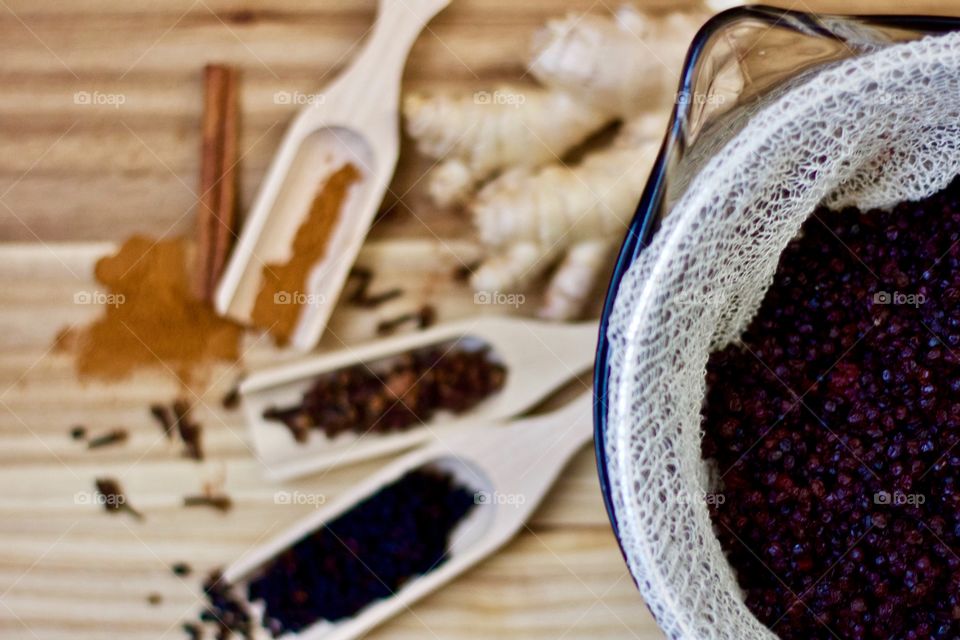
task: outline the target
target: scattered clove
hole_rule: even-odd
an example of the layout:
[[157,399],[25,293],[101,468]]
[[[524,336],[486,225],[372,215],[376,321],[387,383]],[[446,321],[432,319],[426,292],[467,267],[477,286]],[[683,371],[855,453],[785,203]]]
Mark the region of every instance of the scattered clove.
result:
[[184,507],[204,506],[211,507],[222,512],[227,512],[233,507],[232,499],[225,494],[215,495],[199,494],[184,497]]
[[403,295],[404,291],[400,288],[396,288],[385,291],[378,294],[369,294],[369,288],[373,278],[372,271],[364,267],[354,267],[350,273],[350,278],[358,282],[358,285],[353,293],[347,297],[347,302],[356,306],[364,308],[374,308]]
[[173,405],[173,411],[176,417],[176,424],[179,436],[185,446],[184,456],[199,461],[203,461],[203,454],[201,441],[202,431],[202,427],[191,419],[189,405],[182,399],[177,399]]
[[70,437],[74,440],[83,440],[86,436],[87,431],[85,427],[81,425],[77,425],[72,427],[70,431]]
[[92,438],[88,440],[88,449],[94,449],[121,443],[125,442],[128,437],[128,433],[125,429],[117,428],[106,433]]
[[188,564],[184,562],[178,562],[171,565],[171,569],[174,574],[178,576],[183,577],[189,576],[192,572],[192,567]]
[[393,358],[390,365],[382,364],[376,372],[363,363],[328,373],[318,378],[304,394],[300,404],[288,407],[271,407],[263,413],[265,419],[283,423],[297,442],[303,443],[308,439],[311,429],[321,430],[329,439],[350,431],[357,433],[398,431],[429,420],[439,411],[463,413],[502,388],[506,378],[506,370],[493,356],[488,348],[470,349],[446,343],[412,351]]
[[376,333],[381,336],[390,334],[403,325],[414,322],[418,329],[424,329],[434,324],[436,317],[436,311],[434,307],[430,305],[425,305],[416,312],[409,312],[392,319],[381,321],[377,326]]
[[478,260],[472,262],[463,264],[455,269],[453,273],[453,279],[455,282],[464,283],[469,281],[473,273],[479,268],[482,262]]
[[175,433],[176,423],[174,416],[170,408],[162,404],[157,403],[150,406],[150,414],[155,418],[160,425],[165,436],[169,439],[173,439]]
[[95,479],[96,489],[101,499],[100,501],[108,513],[117,513],[121,511],[126,511],[138,519],[143,519],[143,515],[132,507],[129,503],[118,481],[114,479],[104,477]]
[[347,300],[351,302],[357,298],[364,296],[373,278],[373,273],[369,268],[358,266],[353,266],[348,273],[348,279],[357,283],[356,287],[353,293],[348,296]]
[[163,600],[161,594],[155,592],[149,594],[147,598],[148,603],[152,606],[157,606],[161,604]]
[[221,401],[221,406],[226,410],[234,410],[239,406],[240,400],[239,383],[232,386],[223,397]]

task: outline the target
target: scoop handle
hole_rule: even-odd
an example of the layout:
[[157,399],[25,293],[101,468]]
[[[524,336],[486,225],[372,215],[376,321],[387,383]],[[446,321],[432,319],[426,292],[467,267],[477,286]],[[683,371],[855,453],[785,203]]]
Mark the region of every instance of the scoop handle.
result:
[[385,104],[395,104],[399,98],[400,82],[407,57],[414,42],[427,24],[437,13],[449,4],[451,0],[379,0],[377,18],[370,34],[362,50],[356,57],[349,70],[340,77],[364,90],[360,97],[381,101]]

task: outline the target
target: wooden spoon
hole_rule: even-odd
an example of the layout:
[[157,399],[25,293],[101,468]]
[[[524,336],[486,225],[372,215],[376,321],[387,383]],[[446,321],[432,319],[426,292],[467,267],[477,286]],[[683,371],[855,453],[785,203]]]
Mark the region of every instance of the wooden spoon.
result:
[[370,604],[352,617],[334,623],[322,621],[291,637],[307,640],[348,640],[358,637],[444,584],[497,550],[513,537],[529,518],[572,455],[592,439],[593,392],[585,392],[567,406],[551,413],[502,424],[475,424],[444,432],[435,442],[401,457],[325,508],[307,517],[270,542],[254,550],[224,571],[225,582],[246,594],[246,581],[256,576],[258,569],[281,552],[409,471],[430,464],[452,473],[456,480],[474,492],[476,506],[453,531],[446,561],[428,573],[411,579],[390,597]]
[[[490,316],[433,327],[421,332],[383,339],[361,346],[253,373],[241,383],[239,390],[255,453],[267,469],[267,476],[275,480],[286,480],[317,471],[403,450],[427,441],[439,432],[464,422],[489,422],[507,419],[531,407],[578,374],[592,366],[598,330],[595,322],[567,325],[521,319]],[[446,344],[455,341],[466,349],[489,346],[493,356],[505,366],[507,375],[504,388],[472,409],[458,416],[439,416],[427,424],[394,433],[343,434],[329,440],[320,430],[312,430],[307,442],[298,444],[284,424],[262,417],[267,408],[299,405],[303,394],[321,374],[362,363],[376,369],[378,362],[389,362],[390,357],[431,345]]]
[[217,312],[249,324],[255,300],[261,288],[264,265],[290,260],[292,240],[326,177],[350,163],[361,173],[360,181],[352,186],[328,241],[325,254],[308,275],[306,291],[285,293],[302,300],[298,325],[289,340],[293,348],[308,351],[317,344],[395,169],[399,151],[399,97],[401,77],[408,52],[422,28],[451,0],[379,0],[378,16],[365,45],[349,67],[321,93],[314,96],[279,93],[274,99],[306,103],[286,134],[246,218],[243,229],[215,293],[214,302]]

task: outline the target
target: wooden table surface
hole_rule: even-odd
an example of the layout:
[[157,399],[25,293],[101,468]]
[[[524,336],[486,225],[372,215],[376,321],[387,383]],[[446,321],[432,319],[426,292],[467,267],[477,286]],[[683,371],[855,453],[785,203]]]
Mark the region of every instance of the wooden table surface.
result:
[[[216,369],[197,414],[206,427],[207,460],[201,464],[182,460],[148,417],[149,403],[173,398],[179,390],[162,372],[146,373],[120,385],[79,384],[68,357],[50,349],[59,329],[94,318],[97,308],[73,303],[76,291],[93,291],[92,264],[129,234],[138,232],[157,237],[191,232],[199,161],[200,70],[207,61],[225,61],[242,68],[242,202],[249,203],[294,106],[273,100],[277,91],[312,93],[344,64],[373,19],[374,0],[0,0],[0,397],[0,635],[4,638],[178,638],[181,623],[198,609],[199,575],[236,557],[312,510],[309,504],[277,504],[278,489],[333,497],[378,466],[377,462],[325,473],[279,487],[265,481],[248,445],[240,416],[219,408],[219,398],[241,373],[278,357],[261,342],[251,341],[242,367]],[[602,508],[592,452],[585,449],[571,464],[529,525],[504,551],[371,634],[376,638],[662,638],[628,576]],[[476,256],[468,219],[430,208],[418,182],[426,164],[406,145],[387,205],[393,209],[375,226],[360,260],[378,271],[377,287],[402,284],[408,294],[374,312],[342,309],[335,314],[322,348],[335,348],[369,339],[377,320],[431,301],[445,320],[478,313],[470,291],[449,279],[453,267]],[[605,10],[602,0],[456,0],[417,41],[406,71],[405,87],[452,85],[476,87],[521,76],[527,38],[546,18],[571,10]],[[147,520],[109,516],[90,503],[94,477],[116,476]],[[237,506],[227,515],[178,507],[179,498],[221,478]],[[68,437],[69,428],[78,422],[96,430],[125,425],[133,437],[123,446],[90,453]],[[904,2],[837,2],[787,3],[799,8],[905,11]],[[951,2],[910,2],[909,11],[950,13]],[[81,104],[76,92],[122,97],[122,104]],[[189,561],[196,573],[185,580],[171,575],[169,565]],[[678,6],[673,0],[646,0],[654,8]],[[147,604],[150,593],[162,595],[161,605]]]

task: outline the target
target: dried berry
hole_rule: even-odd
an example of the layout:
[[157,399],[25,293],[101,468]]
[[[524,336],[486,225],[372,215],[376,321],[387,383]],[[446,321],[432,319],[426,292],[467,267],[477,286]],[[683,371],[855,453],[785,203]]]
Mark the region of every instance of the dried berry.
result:
[[301,539],[259,570],[249,583],[245,599],[215,571],[203,585],[208,604],[200,617],[203,621],[216,627],[217,637],[229,638],[235,633],[252,638],[254,624],[250,602],[258,602],[264,609],[259,624],[273,637],[298,632],[322,620],[334,622],[353,615],[373,602],[391,595],[413,577],[429,572],[446,561],[451,532],[476,504],[474,493],[457,485],[448,473],[428,467],[412,471],[361,502],[326,525]]
[[203,630],[200,625],[190,622],[186,622],[181,627],[189,640],[201,640],[203,637]]
[[717,532],[753,613],[784,639],[960,638],[960,495],[956,480],[960,456],[954,447],[960,440],[960,242],[960,180],[921,202],[901,204],[889,211],[816,211],[784,251],[774,281],[741,341],[711,355],[707,369],[708,392],[703,411],[702,454],[717,464],[724,499],[709,504]]
[[449,474],[427,468],[411,472],[379,491],[333,521],[298,542],[264,568],[260,576],[249,583],[248,596],[251,601],[262,600],[265,607],[264,626],[280,633],[298,632],[320,620],[336,621],[353,615],[374,601],[390,596],[410,578],[430,571],[446,561],[450,533],[475,504],[474,493],[456,485]]

